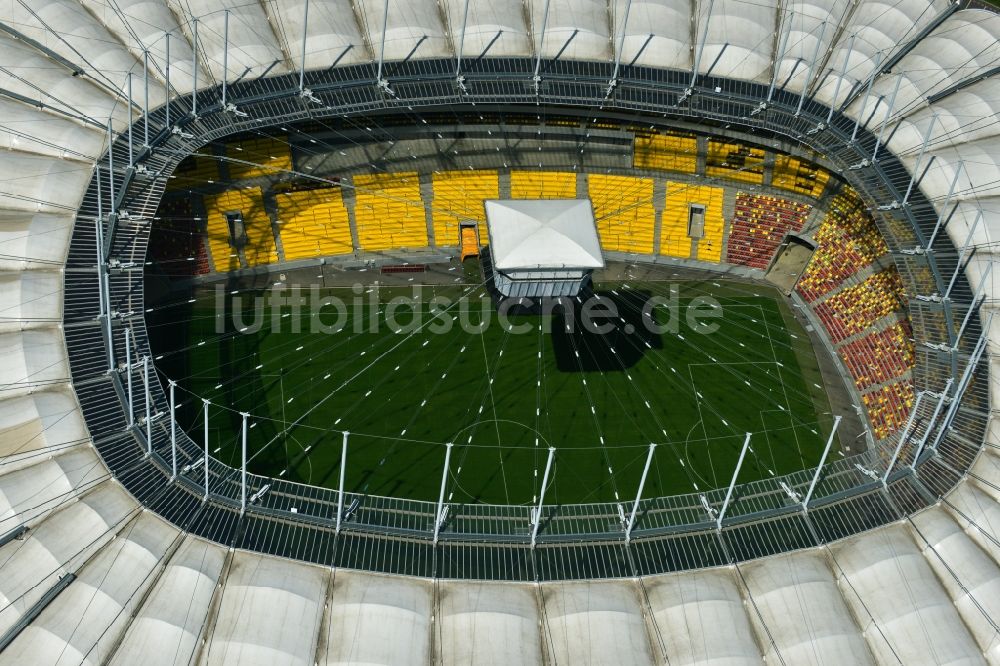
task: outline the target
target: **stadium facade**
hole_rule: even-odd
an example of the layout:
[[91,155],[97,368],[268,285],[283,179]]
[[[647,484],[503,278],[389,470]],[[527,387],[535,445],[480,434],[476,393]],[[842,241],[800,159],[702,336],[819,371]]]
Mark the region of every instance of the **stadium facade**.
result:
[[[992,231],[1000,222],[1000,126],[997,122],[1000,16],[977,5],[920,0],[817,3],[541,0],[527,2],[287,1],[241,4],[43,0],[7,5],[0,21],[0,132],[8,150],[0,156],[0,267],[4,283],[0,329],[0,663],[728,663],[1000,663],[1000,456],[994,423]],[[347,525],[340,508],[354,497],[240,473],[203,454],[197,435],[171,429],[169,388],[148,375],[142,280],[150,229],[169,175],[183,158],[215,139],[265,126],[361,113],[416,122],[421,110],[551,107],[670,126],[694,125],[774,144],[837,172],[868,200],[906,286],[916,345],[914,424],[877,444],[864,458],[831,462],[814,490],[812,471],[743,488],[730,505],[724,488],[701,495],[643,499],[643,520],[626,536],[615,504],[564,506],[535,531],[528,506],[454,506],[446,522],[435,504],[369,497]],[[267,485],[270,491],[248,506],[245,497]]]

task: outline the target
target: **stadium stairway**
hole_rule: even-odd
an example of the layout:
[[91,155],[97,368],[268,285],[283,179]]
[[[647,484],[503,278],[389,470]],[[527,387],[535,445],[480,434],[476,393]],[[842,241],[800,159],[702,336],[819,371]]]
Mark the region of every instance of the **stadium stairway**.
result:
[[461,235],[462,239],[460,257],[460,261],[464,262],[468,257],[478,257],[480,254],[480,247],[475,226],[463,226]]

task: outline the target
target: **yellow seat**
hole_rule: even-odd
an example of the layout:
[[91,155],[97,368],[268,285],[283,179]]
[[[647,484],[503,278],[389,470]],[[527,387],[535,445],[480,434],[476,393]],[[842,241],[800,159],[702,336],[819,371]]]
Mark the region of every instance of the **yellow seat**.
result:
[[775,163],[773,168],[772,183],[774,187],[796,192],[815,198],[819,197],[825,189],[830,177],[830,173],[819,167],[815,166],[789,155],[777,154],[775,158]]
[[486,199],[499,199],[499,177],[497,171],[474,171],[470,170],[435,173],[432,178],[433,195],[432,210],[432,222],[436,246],[451,247],[459,245],[460,222],[476,221],[479,228],[480,237],[485,238],[485,213],[483,203]]
[[655,134],[635,134],[633,150],[633,167],[641,168],[674,171],[695,174],[697,161],[697,139],[693,135]]
[[225,149],[226,157],[239,161],[228,161],[229,178],[233,180],[242,180],[277,174],[292,170],[292,159],[288,142],[282,138],[262,138],[234,141],[226,144]]
[[360,248],[367,251],[376,251],[399,248],[422,248],[428,246],[425,209],[421,198],[418,174],[414,172],[387,174],[372,174],[355,176],[353,180],[356,195],[355,216]]
[[246,244],[242,250],[249,266],[253,266],[277,262],[278,258],[270,219],[263,206],[263,198],[260,188],[255,187],[228,191],[204,197],[210,253],[217,272],[230,271],[239,268],[238,250],[232,245],[229,227],[225,213],[235,211],[242,213],[246,236]]
[[705,216],[703,234],[697,245],[699,260],[719,263],[721,259],[724,224],[723,211],[724,188],[672,182],[667,182],[665,205],[661,221],[660,246],[660,254],[684,258],[690,257],[692,239],[688,234],[689,208],[691,204],[699,204],[705,206]]
[[572,199],[577,197],[576,190],[577,175],[573,172],[527,171],[511,171],[511,197],[515,199]]
[[706,157],[706,175],[756,184],[763,184],[764,157],[765,153],[763,149],[739,143],[732,143],[709,139]]
[[339,188],[320,189],[279,194],[275,195],[277,205],[280,235],[285,258],[289,260],[351,253],[353,248],[348,214]]
[[588,179],[588,193],[591,199],[603,250],[649,254],[653,252],[655,221],[655,211],[653,205],[653,179],[627,176],[589,174]]

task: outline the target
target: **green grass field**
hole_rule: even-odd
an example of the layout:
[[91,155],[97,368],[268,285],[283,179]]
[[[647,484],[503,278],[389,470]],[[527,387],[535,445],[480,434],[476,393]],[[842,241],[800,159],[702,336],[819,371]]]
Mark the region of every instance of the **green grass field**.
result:
[[[422,289],[422,327],[395,334],[385,323],[385,308],[394,297],[411,295],[411,288],[324,289],[322,295],[338,295],[350,304],[346,329],[336,333],[308,333],[312,311],[263,310],[265,326],[257,333],[238,333],[228,313],[216,316],[216,291],[208,286],[197,291],[192,302],[148,314],[158,369],[181,386],[180,422],[200,441],[202,396],[233,410],[214,408],[209,430],[216,457],[239,467],[239,410],[253,414],[248,438],[252,472],[336,488],[343,430],[351,431],[346,479],[350,491],[436,501],[447,442],[454,442],[447,493],[453,502],[530,503],[540,489],[548,446],[558,449],[546,503],[626,500],[634,496],[650,442],[658,444],[646,496],[702,491],[728,485],[746,432],[754,433],[740,482],[792,472],[816,464],[832,423],[814,352],[780,295],[763,287],[707,281],[676,282],[681,320],[678,332],[649,333],[642,325],[641,307],[650,296],[669,296],[670,282],[610,283],[594,286],[620,309],[611,333],[565,332],[563,315],[517,314],[509,322],[530,332],[509,333],[498,322],[483,289],[467,284]],[[431,326],[462,315],[457,305],[432,318],[431,297],[455,299],[470,295],[469,321],[480,322],[482,310],[495,316],[481,334],[463,331],[457,319],[449,332],[434,333]],[[713,297],[721,307],[718,331],[707,335],[690,329],[684,319],[685,308],[698,297]],[[663,306],[654,310],[657,323],[668,323],[670,311]],[[244,293],[245,324],[254,318]],[[405,324],[414,314],[402,309],[397,320]],[[337,319],[328,308],[320,319],[328,324]],[[218,318],[226,320],[226,333],[215,332]],[[381,323],[378,333],[367,329],[373,318]],[[291,332],[297,318],[303,332]]]

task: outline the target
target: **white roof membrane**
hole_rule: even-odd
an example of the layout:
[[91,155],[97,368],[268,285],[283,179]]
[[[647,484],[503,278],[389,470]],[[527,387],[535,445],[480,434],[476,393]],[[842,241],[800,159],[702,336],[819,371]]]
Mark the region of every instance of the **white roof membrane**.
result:
[[543,664],[543,655],[539,625],[539,609],[534,586],[513,584],[465,582],[447,582],[439,585],[440,629],[441,644],[439,648],[441,663],[446,665],[483,664],[502,666],[509,664]]
[[326,663],[331,665],[364,664],[430,664],[430,622],[433,606],[433,588],[429,581],[344,571],[338,571],[334,578],[327,625],[324,629],[326,641]]
[[593,582],[554,583],[542,586],[542,594],[545,612],[546,635],[551,660],[555,663],[580,664],[619,664],[623,666],[634,664],[653,664],[654,660],[637,591],[627,582]]
[[328,570],[272,557],[239,551],[235,553],[229,570],[210,642],[202,656],[203,662],[209,666],[236,663],[252,666],[271,666],[276,663],[309,665],[314,663],[317,636],[325,598]]
[[[719,663],[731,666],[760,666],[763,661],[747,616],[740,590],[730,569],[712,569],[703,571],[650,577],[643,581],[643,589],[658,633],[662,636],[669,663],[684,666]],[[724,632],[715,631],[716,627],[727,627]]]
[[[191,663],[226,557],[224,548],[193,537],[187,537],[170,559],[135,619],[131,624],[111,663],[117,666],[129,666],[138,663],[148,666],[178,666]],[[185,599],[188,603],[176,603]]]

